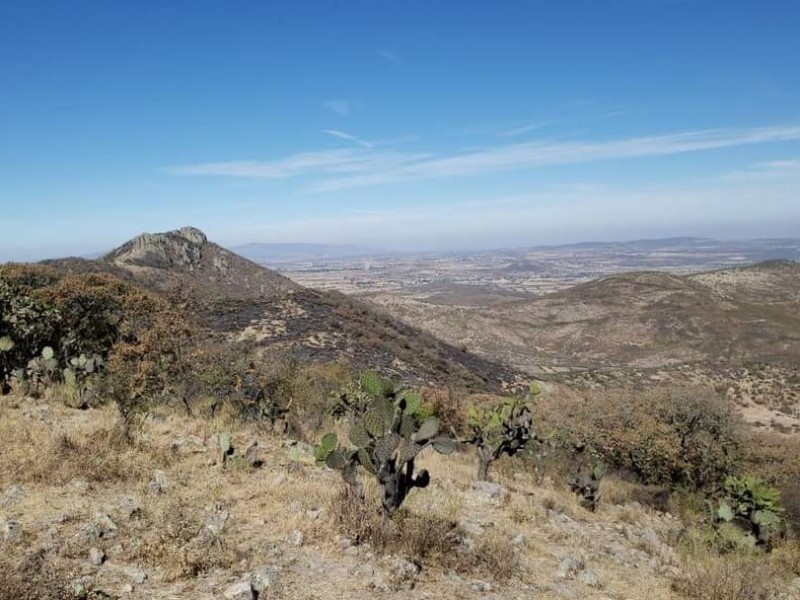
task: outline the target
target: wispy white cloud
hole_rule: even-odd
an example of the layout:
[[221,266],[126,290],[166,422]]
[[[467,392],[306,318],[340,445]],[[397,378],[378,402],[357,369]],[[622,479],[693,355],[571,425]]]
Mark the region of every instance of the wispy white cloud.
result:
[[343,131],[328,129],[324,129],[323,133],[345,140],[354,142],[362,147],[370,149],[374,147],[373,143],[359,138],[353,135]]
[[510,137],[521,135],[528,132],[540,129],[549,125],[551,123],[547,121],[543,121],[541,122],[532,123],[510,129],[504,132],[503,131],[503,135]]
[[325,130],[326,134],[357,143],[360,149],[299,154],[272,161],[236,163],[218,163],[170,168],[168,172],[184,175],[225,175],[235,177],[288,177],[305,175],[316,179],[308,188],[316,192],[398,182],[472,176],[557,165],[671,155],[778,141],[800,140],[800,124],[774,127],[702,130],[661,135],[596,141],[543,140],[523,143],[502,144],[489,147],[445,154],[398,152],[377,148],[371,143],[339,130]]
[[541,141],[497,146],[455,155],[436,157],[406,164],[393,170],[327,180],[319,182],[313,187],[317,190],[331,190],[413,180],[424,180],[438,178],[472,176],[553,165],[594,162],[598,161],[669,155],[776,141],[800,140],[800,125],[762,128],[705,130],[664,135],[600,141]]
[[309,175],[332,176],[377,172],[394,169],[408,162],[414,162],[430,158],[431,154],[421,153],[401,153],[389,151],[368,152],[359,148],[348,148],[296,154],[273,161],[231,161],[169,167],[164,171],[173,175],[196,176],[221,176],[241,178],[284,179]]
[[781,181],[785,180],[800,181],[800,157],[788,159],[756,163],[749,168],[732,172],[726,175],[725,179],[738,181],[759,180],[770,180]]
[[348,100],[340,99],[335,99],[331,100],[328,100],[322,103],[322,106],[332,112],[342,116],[349,116],[355,109],[357,107],[356,103]]
[[376,52],[378,56],[389,62],[399,66],[403,65],[403,61],[393,52],[387,49],[378,49]]

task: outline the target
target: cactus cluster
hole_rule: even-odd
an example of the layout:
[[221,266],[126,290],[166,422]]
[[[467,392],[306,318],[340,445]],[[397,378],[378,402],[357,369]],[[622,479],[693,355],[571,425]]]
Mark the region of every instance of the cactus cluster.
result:
[[739,527],[743,532],[743,542],[748,546],[769,546],[772,540],[783,532],[784,524],[784,509],[781,504],[780,493],[778,489],[769,486],[758,478],[746,475],[742,477],[729,476],[724,483],[725,497],[720,500],[714,516],[718,524],[730,523]]
[[[393,385],[374,371],[367,371],[356,381],[343,389],[332,393],[330,413],[335,417],[341,417],[362,418],[366,413],[375,398],[391,398],[396,393]],[[408,389],[407,394],[414,393]]]
[[232,438],[229,433],[222,433],[218,435],[219,449],[219,463],[224,471],[229,465],[240,466],[248,466],[255,469],[262,467],[264,463],[262,456],[262,449],[257,442],[253,442],[242,454],[235,446]]
[[32,393],[40,393],[48,386],[53,384],[57,378],[59,363],[55,357],[53,348],[49,346],[45,346],[39,356],[29,360],[25,374],[25,378]]
[[430,475],[425,469],[415,474],[415,459],[424,449],[429,447],[442,454],[449,454],[457,448],[457,442],[451,438],[440,434],[440,422],[436,417],[420,418],[420,398],[413,390],[395,388],[391,383],[380,378],[371,376],[368,407],[361,417],[354,418],[348,434],[349,445],[340,445],[338,437],[335,433],[327,433],[315,449],[316,464],[340,471],[344,480],[354,497],[364,500],[363,489],[358,478],[358,468],[362,469],[374,477],[382,490],[382,503],[384,514],[389,517],[399,508],[411,490],[416,487],[423,488],[430,483]]
[[583,471],[572,477],[568,481],[571,490],[581,498],[580,502],[583,507],[593,512],[597,509],[600,499],[600,483],[605,473],[605,468],[601,465],[595,465],[591,470]]
[[504,454],[511,456],[525,449],[529,441],[534,438],[531,409],[526,401],[514,398],[503,398],[496,406],[484,407],[469,406],[468,411],[468,422],[471,429],[471,436],[466,441],[476,447],[479,461],[477,477],[480,481],[488,481],[488,472],[490,465]]
[[[98,373],[104,366],[103,358],[98,355],[87,356],[82,354],[67,361],[68,366],[62,369],[52,347],[46,345],[40,354],[29,361],[26,368],[12,371],[12,379],[24,389],[26,393],[41,394],[51,385],[62,382],[75,394],[78,399],[84,398],[88,391],[92,389],[92,376]],[[84,405],[83,400],[80,405]]]
[[83,396],[91,387],[91,376],[99,372],[105,365],[103,358],[97,354],[87,357],[84,353],[76,357],[71,358],[68,362],[69,366],[62,370],[62,375],[64,383],[69,387],[75,390],[79,396]]
[[0,394],[8,391],[12,379],[19,379],[24,376],[26,366],[32,357],[40,358],[41,349],[57,339],[56,333],[61,319],[58,311],[26,293],[20,286],[7,280],[4,268],[0,268]]

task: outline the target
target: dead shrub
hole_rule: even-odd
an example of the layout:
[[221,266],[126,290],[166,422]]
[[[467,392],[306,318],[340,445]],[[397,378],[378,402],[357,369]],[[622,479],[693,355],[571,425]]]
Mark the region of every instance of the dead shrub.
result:
[[138,561],[162,568],[165,574],[165,580],[172,581],[186,577],[193,577],[215,568],[231,568],[236,561],[236,554],[227,544],[220,532],[213,532],[206,524],[203,512],[182,499],[174,498],[147,508],[136,522],[132,523],[129,537],[132,541],[129,550],[130,560]]
[[776,569],[761,555],[733,555],[717,556],[710,554],[703,557],[693,557],[686,566],[684,576],[673,581],[673,589],[685,598],[692,600],[771,600],[780,594],[783,581]]
[[600,485],[600,492],[604,502],[617,505],[630,504],[634,502],[661,512],[669,512],[670,490],[668,486],[644,485],[636,482],[632,482],[610,475],[602,479]]
[[475,547],[459,555],[455,570],[464,573],[476,573],[490,576],[497,581],[502,581],[510,579],[518,573],[520,566],[520,557],[517,549],[509,540],[509,535],[496,532],[485,533]]
[[344,388],[353,379],[354,375],[351,365],[341,360],[325,364],[312,364],[299,368],[292,387],[291,402],[287,416],[288,426],[288,433],[294,437],[309,442],[315,442],[331,410],[331,397],[333,393]]
[[62,568],[56,567],[43,550],[28,554],[18,561],[13,561],[11,553],[5,552],[0,552],[0,600],[75,600],[71,585],[71,574]]
[[422,399],[422,409],[425,413],[438,417],[445,430],[454,432],[458,435],[464,435],[468,432],[467,415],[464,404],[461,400],[461,395],[451,388],[439,387],[428,387],[420,390]]
[[404,509],[399,510],[391,519],[385,519],[377,501],[368,500],[366,504],[352,502],[344,489],[331,503],[331,514],[342,533],[356,545],[367,544],[376,552],[383,555],[400,555],[418,565],[454,571],[464,574],[477,574],[499,580],[511,578],[516,574],[520,563],[517,550],[510,542],[510,536],[497,533],[487,534],[475,540],[469,540],[466,533],[457,522],[431,513],[420,514]]
[[134,480],[141,477],[156,465],[164,462],[164,458],[142,446],[130,444],[119,424],[111,424],[87,432],[55,433],[42,431],[8,430],[7,442],[13,446],[14,451],[3,466],[9,479],[20,482],[34,482],[50,485],[63,485],[76,478],[95,483]]

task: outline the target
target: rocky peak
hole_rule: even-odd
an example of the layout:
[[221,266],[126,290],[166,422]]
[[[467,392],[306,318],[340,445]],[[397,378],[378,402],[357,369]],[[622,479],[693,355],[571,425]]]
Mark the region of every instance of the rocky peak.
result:
[[205,245],[208,241],[208,237],[199,229],[191,226],[187,226],[168,233],[177,235],[196,245]]
[[111,252],[105,259],[120,266],[136,266],[169,269],[191,270],[199,264],[208,241],[207,236],[199,229],[192,227],[184,227],[177,230],[157,234],[144,233],[134,238],[119,248]]

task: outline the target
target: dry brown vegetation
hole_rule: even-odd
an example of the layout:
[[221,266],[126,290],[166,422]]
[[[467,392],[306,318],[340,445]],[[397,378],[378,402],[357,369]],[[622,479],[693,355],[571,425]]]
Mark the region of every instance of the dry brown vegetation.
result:
[[[405,597],[411,590],[434,597],[558,598],[565,587],[588,599],[618,595],[633,598],[762,598],[773,587],[786,591],[800,564],[800,549],[787,543],[776,548],[768,558],[758,554],[739,558],[720,555],[702,543],[685,544],[684,523],[665,512],[664,489],[608,477],[603,482],[603,500],[596,514],[586,511],[558,478],[561,472],[534,458],[501,460],[496,471],[497,493],[473,487],[474,456],[467,452],[449,456],[425,454],[421,464],[434,475],[430,488],[413,493],[401,511],[389,522],[378,511],[377,489],[367,485],[369,503],[363,507],[344,500],[338,474],[316,467],[308,446],[225,412],[210,416],[188,416],[178,408],[157,408],[142,424],[133,441],[123,435],[116,409],[110,406],[82,412],[49,400],[0,397],[0,435],[10,442],[0,461],[0,520],[14,525],[5,539],[0,535],[2,590],[0,598],[71,598],[75,587],[137,598],[219,598],[235,581],[268,565],[286,598],[344,598]],[[239,449],[258,439],[265,465],[256,471],[240,460],[223,470],[217,458],[217,433],[230,432]],[[99,566],[87,562],[92,547],[107,557]],[[323,427],[341,427],[323,418]],[[325,388],[325,372],[318,384]]]
[[694,387],[663,387],[645,390],[617,389],[560,401],[556,404],[544,401],[540,406],[540,421],[547,424],[548,434],[563,444],[586,446],[591,453],[611,467],[631,473],[643,483],[681,485],[702,489],[714,489],[726,475],[736,472],[742,461],[742,427],[729,405],[711,390]]
[[[363,598],[390,597],[529,598],[763,599],[799,596],[800,547],[795,538],[800,518],[796,437],[746,430],[729,402],[706,388],[667,386],[579,393],[549,382],[537,399],[535,426],[542,442],[521,455],[500,459],[493,473],[495,483],[474,483],[475,455],[467,449],[445,457],[431,452],[414,459],[432,474],[430,486],[412,491],[400,511],[384,518],[374,478],[364,477],[365,504],[343,496],[341,476],[316,464],[312,445],[330,428],[345,440],[349,427],[330,413],[335,397],[367,363],[406,382],[423,382],[421,413],[438,416],[447,430],[464,436],[467,404],[493,403],[507,372],[342,296],[304,290],[207,242],[193,230],[135,239],[102,261],[62,261],[50,268],[5,267],[2,310],[18,310],[26,327],[8,328],[17,343],[2,358],[4,385],[14,393],[0,397],[0,598]],[[704,501],[716,500],[725,474],[756,474],[781,489],[790,536],[760,549],[734,554],[716,540]],[[600,482],[600,502],[592,512],[567,488],[567,477],[600,460],[612,473]],[[106,360],[104,369],[91,375],[91,401],[60,372],[77,352],[97,352]],[[669,301],[753,291],[732,290],[730,277],[722,281],[668,280]],[[45,344],[54,346],[57,364],[45,382],[32,387],[13,374]],[[598,301],[631,293],[623,280],[583,288]],[[662,279],[632,282],[658,288]],[[275,284],[268,301],[258,291]]]

